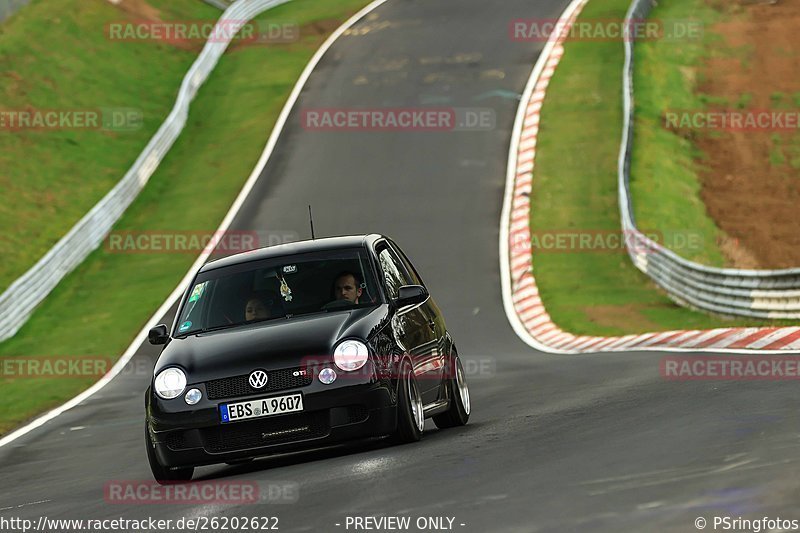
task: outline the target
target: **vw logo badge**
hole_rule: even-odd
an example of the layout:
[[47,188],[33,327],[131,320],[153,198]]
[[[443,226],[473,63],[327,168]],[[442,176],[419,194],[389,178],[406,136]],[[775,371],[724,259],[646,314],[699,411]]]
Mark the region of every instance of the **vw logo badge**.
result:
[[252,388],[257,389],[263,388],[267,384],[268,378],[267,374],[262,370],[256,370],[250,374],[249,379],[249,383]]

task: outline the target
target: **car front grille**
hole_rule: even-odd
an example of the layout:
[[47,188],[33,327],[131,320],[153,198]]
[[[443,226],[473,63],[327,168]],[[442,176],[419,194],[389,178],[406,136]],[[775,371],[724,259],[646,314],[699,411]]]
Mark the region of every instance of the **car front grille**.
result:
[[296,376],[292,374],[302,369],[292,368],[272,371],[268,371],[268,381],[265,387],[258,389],[251,387],[249,383],[249,374],[215,380],[206,383],[207,396],[210,400],[229,398],[234,398],[266,392],[272,392],[287,389],[302,387],[309,385],[314,380],[309,370],[303,375]]
[[324,437],[330,432],[327,410],[315,412],[280,416],[270,419],[258,420],[227,424],[220,426],[201,430],[201,437],[205,450],[210,453],[217,453],[241,450],[295,441]]
[[348,407],[348,411],[349,423],[353,423],[362,422],[369,417],[369,411],[366,406],[362,405],[356,405]]

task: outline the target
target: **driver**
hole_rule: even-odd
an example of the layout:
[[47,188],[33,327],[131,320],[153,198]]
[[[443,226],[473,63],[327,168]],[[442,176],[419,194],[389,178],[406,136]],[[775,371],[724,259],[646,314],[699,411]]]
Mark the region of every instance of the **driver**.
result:
[[245,319],[247,322],[260,319],[266,319],[270,318],[270,313],[265,304],[259,297],[252,297],[248,299],[245,308]]
[[362,280],[359,274],[349,271],[343,271],[336,276],[333,286],[334,299],[338,301],[346,300],[354,304],[358,304],[363,291],[361,286]]

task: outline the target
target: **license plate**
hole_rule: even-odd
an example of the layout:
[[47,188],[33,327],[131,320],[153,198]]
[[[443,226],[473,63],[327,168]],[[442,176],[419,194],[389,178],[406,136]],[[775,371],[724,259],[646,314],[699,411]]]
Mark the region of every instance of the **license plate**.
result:
[[226,404],[220,404],[219,408],[222,423],[227,423],[242,420],[299,411],[303,411],[302,395],[299,393],[294,394]]

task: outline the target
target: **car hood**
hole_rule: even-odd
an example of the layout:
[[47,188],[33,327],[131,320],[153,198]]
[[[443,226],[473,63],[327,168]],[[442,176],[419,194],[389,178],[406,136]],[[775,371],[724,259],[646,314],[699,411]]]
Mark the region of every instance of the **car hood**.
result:
[[179,366],[186,370],[189,384],[225,377],[246,374],[257,368],[272,370],[300,366],[305,358],[319,358],[331,355],[334,347],[341,339],[352,337],[366,339],[383,325],[388,318],[389,310],[387,304],[372,308],[338,311],[288,319],[278,319],[251,325],[171,339],[162,352],[156,364],[155,374],[168,366]]

